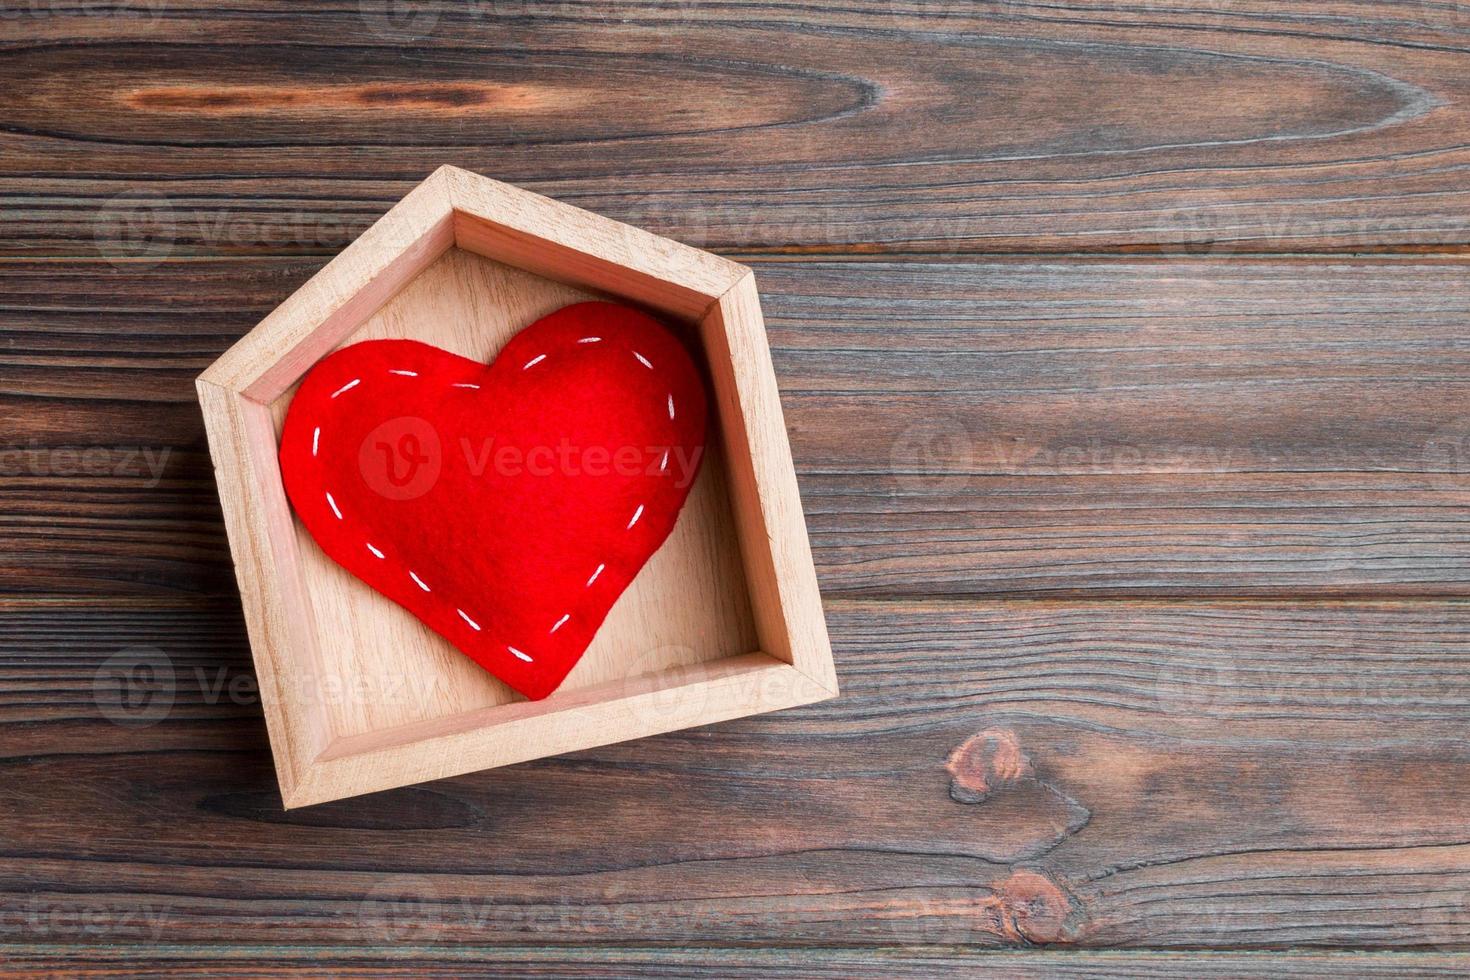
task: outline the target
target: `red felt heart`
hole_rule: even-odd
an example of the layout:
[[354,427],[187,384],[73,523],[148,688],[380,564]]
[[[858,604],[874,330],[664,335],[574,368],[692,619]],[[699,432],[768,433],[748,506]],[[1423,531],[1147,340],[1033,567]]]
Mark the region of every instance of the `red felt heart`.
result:
[[499,678],[534,700],[550,695],[581,657],[612,605],[671,532],[702,460],[707,406],[699,372],[684,348],[657,320],[611,302],[567,306],[518,332],[489,366],[416,341],[360,342],[329,355],[307,374],[289,408],[279,449],[284,484],[296,513],[325,553],[374,588],[399,603]]

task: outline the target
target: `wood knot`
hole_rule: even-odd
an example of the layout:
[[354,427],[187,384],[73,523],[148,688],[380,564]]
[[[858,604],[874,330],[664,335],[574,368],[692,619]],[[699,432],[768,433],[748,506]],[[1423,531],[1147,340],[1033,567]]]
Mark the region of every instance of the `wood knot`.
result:
[[994,894],[983,914],[987,917],[986,928],[1009,941],[1042,944],[1073,942],[1078,936],[1081,910],[1070,895],[1052,879],[1039,872],[1020,870],[995,886]]
[[1044,855],[1086,826],[1091,816],[1090,811],[1066,792],[1043,778],[1024,751],[1014,730],[988,727],[967,739],[950,752],[945,764],[950,779],[949,796],[955,802],[967,805],[985,804],[984,813],[975,815],[994,824],[984,845],[977,845],[978,853],[990,860],[1008,864]]
[[1076,935],[1074,920],[1076,907],[1070,895],[1046,875],[1030,871],[1017,871],[1001,885],[998,894],[1009,913],[1012,928],[1017,936],[1033,943],[1054,943],[1071,941]]
[[981,731],[958,746],[949,755],[946,766],[952,777],[950,796],[958,802],[969,804],[983,802],[997,787],[1034,776],[1029,758],[1023,753],[1015,733],[1006,729],[992,728]]

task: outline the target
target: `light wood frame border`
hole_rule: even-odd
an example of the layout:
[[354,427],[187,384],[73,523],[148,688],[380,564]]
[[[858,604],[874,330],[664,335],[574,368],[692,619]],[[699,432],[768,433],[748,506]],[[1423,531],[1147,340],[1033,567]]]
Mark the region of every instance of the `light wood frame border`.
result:
[[[284,804],[300,806],[813,702],[836,696],[837,682],[793,465],[753,273],[743,265],[473,173],[448,166],[439,168],[216,361],[196,380]],[[270,404],[452,245],[557,280],[622,297],[697,324],[707,353],[718,415],[729,458],[729,489],[761,651],[687,666],[649,676],[491,708],[407,732],[340,736],[299,695],[301,679],[321,670],[293,521],[281,480]]]

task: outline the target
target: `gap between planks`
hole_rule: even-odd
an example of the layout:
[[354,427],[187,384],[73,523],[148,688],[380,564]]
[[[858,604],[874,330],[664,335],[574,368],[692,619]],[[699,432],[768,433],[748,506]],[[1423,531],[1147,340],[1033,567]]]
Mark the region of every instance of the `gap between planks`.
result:
[[1186,963],[1207,960],[1300,963],[1304,965],[1317,962],[1404,964],[1441,960],[1470,965],[1470,951],[1408,950],[1344,947],[1277,949],[1170,949],[1142,946],[1060,949],[1001,949],[986,944],[821,945],[762,942],[759,947],[717,942],[694,942],[677,945],[604,945],[589,943],[540,946],[506,945],[443,945],[209,944],[199,943],[82,945],[34,943],[0,943],[0,950],[15,956],[53,957],[60,961],[96,958],[103,961],[143,961],[201,957],[222,960],[290,959],[381,960],[396,962],[431,960],[469,962],[522,959],[607,957],[619,959],[645,957],[674,961],[685,952],[754,959],[789,956],[812,961],[826,954],[871,957],[877,962],[890,957],[921,959],[925,957],[972,954],[983,956],[985,965],[1038,963],[1046,961],[1074,963],[1124,963],[1134,960]]
[[[1470,262],[1470,243],[1457,246],[1387,246],[1368,249],[1343,248],[1306,251],[1239,250],[1218,254],[1209,253],[1207,244],[1196,250],[1167,250],[1145,245],[1094,250],[1007,250],[941,249],[866,250],[860,247],[810,247],[768,248],[764,247],[716,248],[714,254],[743,262],[792,263],[850,262],[855,263],[917,263],[952,262],[957,264],[1014,261],[1020,263],[1055,262],[1103,263],[1190,262],[1221,264],[1236,262],[1264,262],[1361,261],[1406,264],[1430,264],[1448,262]],[[65,253],[0,255],[0,264],[36,264],[137,265],[150,269],[162,266],[213,263],[273,262],[334,257],[340,250],[295,250],[241,254],[173,253],[165,257],[104,258],[96,254]]]
[[[1406,607],[1418,605],[1470,606],[1470,596],[1434,593],[1388,593],[1365,591],[1324,595],[1304,593],[1252,594],[1091,595],[1061,596],[998,594],[947,594],[937,592],[931,595],[893,594],[830,597],[823,600],[824,609],[860,609],[866,607],[903,606],[919,609],[961,609],[969,607],[1082,607],[1102,604],[1160,608],[1181,607],[1204,604],[1217,605],[1303,607],[1351,606],[1372,603],[1387,607]],[[221,602],[239,598],[235,591],[167,597],[131,596],[93,596],[53,597],[0,596],[0,612],[56,608],[83,611],[139,610],[148,611],[219,611]]]

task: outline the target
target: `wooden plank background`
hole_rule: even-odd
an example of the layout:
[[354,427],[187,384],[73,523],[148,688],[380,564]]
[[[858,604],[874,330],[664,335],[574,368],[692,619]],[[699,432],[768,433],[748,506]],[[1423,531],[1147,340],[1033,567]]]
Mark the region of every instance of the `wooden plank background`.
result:
[[[1461,975],[1470,970],[1470,401],[1470,189],[1470,5],[1439,0],[1176,3],[860,0],[834,7],[782,2],[448,3],[122,0],[104,5],[29,0],[0,15],[0,958],[19,972],[130,976],[175,969],[226,975],[925,976],[990,968],[1009,976]],[[192,383],[197,372],[439,163],[478,170],[745,260],[757,270],[844,693],[838,701],[289,813],[280,811]],[[151,668],[154,702],[119,704],[109,677]]]

